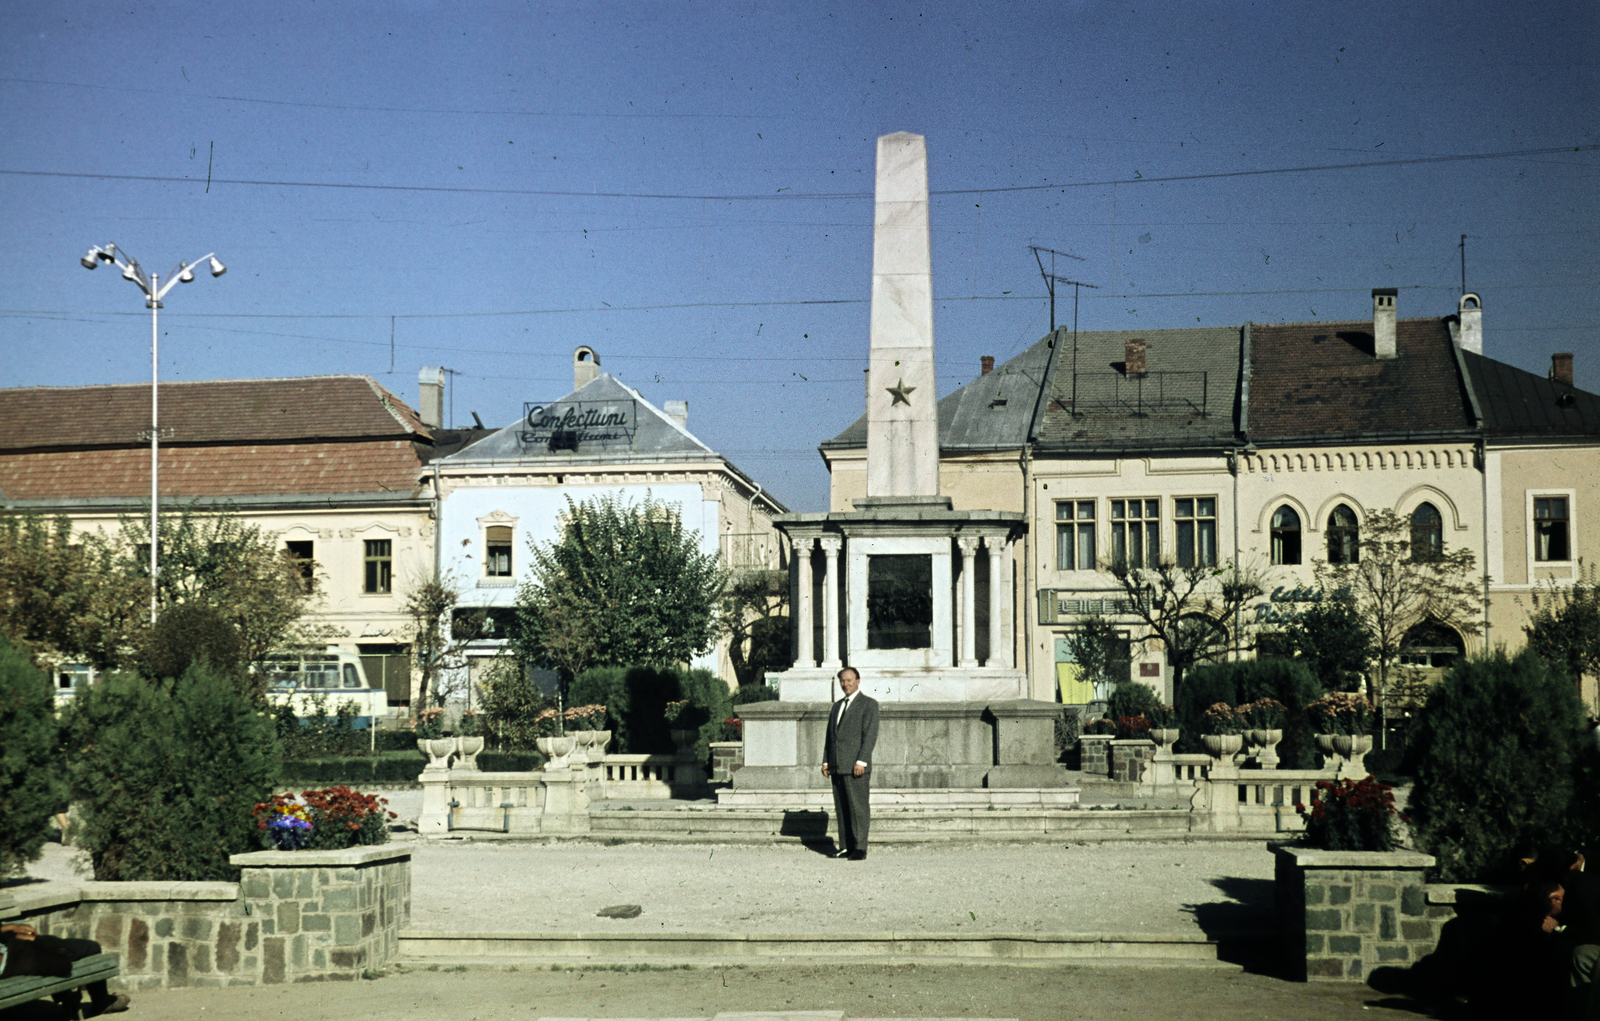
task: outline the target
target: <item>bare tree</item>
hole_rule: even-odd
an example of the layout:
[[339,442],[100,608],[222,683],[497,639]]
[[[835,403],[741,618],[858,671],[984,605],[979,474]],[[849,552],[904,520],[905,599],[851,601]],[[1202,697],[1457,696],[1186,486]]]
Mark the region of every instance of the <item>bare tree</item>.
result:
[[466,644],[484,635],[487,616],[483,611],[462,615],[455,613],[461,593],[454,579],[447,575],[439,579],[423,581],[411,586],[404,607],[414,626],[413,665],[419,676],[418,711],[444,702],[443,678],[467,666]]
[[1264,582],[1257,570],[1230,563],[1219,567],[1179,565],[1173,557],[1163,557],[1154,567],[1135,567],[1123,562],[1112,562],[1107,567],[1122,586],[1128,603],[1127,612],[1144,624],[1145,634],[1132,640],[1144,644],[1160,642],[1172,669],[1174,698],[1185,671],[1196,663],[1217,660],[1240,647],[1243,630],[1250,626],[1242,612],[1246,604],[1264,594]]

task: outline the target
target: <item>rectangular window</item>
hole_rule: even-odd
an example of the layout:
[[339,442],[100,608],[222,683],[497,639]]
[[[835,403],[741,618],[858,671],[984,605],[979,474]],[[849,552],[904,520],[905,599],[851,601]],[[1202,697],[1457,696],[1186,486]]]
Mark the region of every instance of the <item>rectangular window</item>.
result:
[[308,593],[312,591],[314,584],[314,542],[307,540],[285,541],[285,554],[293,563],[299,574],[302,590]]
[[1112,560],[1114,564],[1138,568],[1157,566],[1159,558],[1159,500],[1155,499],[1111,500]]
[[1091,500],[1081,501],[1064,501],[1056,503],[1058,570],[1094,570],[1096,565],[1095,502]]
[[485,553],[486,575],[490,577],[512,577],[512,530],[510,526],[488,526],[485,531],[486,548]]
[[390,593],[392,589],[392,549],[391,540],[364,540],[364,593]]
[[1566,497],[1535,497],[1534,502],[1534,532],[1535,560],[1540,561],[1570,561],[1570,556],[1568,501]]
[[1178,562],[1180,567],[1215,566],[1217,561],[1216,544],[1216,500],[1212,497],[1181,498],[1174,500]]

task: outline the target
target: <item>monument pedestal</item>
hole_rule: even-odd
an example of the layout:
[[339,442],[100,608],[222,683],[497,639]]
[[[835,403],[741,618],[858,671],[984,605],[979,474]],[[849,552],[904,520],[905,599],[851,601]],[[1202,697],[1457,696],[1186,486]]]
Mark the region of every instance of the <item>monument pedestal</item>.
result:
[[[987,701],[879,702],[879,737],[872,759],[873,789],[933,790],[938,789],[1067,788],[1070,782],[1064,766],[1054,761],[1054,726],[1060,707],[1052,703],[1021,699]],[[821,775],[822,752],[831,703],[784,701],[743,704],[745,765],[733,775],[734,791],[828,789],[831,782]]]
[[[917,667],[872,667],[869,672],[871,680],[869,694],[881,703],[924,701],[953,702],[980,702],[1024,700],[1027,692],[1026,676],[1019,670],[986,667],[929,669]],[[794,668],[777,676],[782,699],[787,702],[831,702],[836,696],[835,670],[820,668]]]

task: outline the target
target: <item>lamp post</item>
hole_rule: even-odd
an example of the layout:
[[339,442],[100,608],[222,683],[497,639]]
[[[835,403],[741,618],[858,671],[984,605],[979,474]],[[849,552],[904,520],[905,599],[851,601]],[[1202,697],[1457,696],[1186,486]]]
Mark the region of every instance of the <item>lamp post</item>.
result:
[[150,576],[151,580],[150,623],[155,624],[158,612],[158,476],[159,472],[158,315],[162,299],[175,283],[190,283],[194,281],[193,266],[208,260],[208,267],[212,277],[221,277],[227,268],[211,253],[189,263],[180,262],[169,275],[166,284],[162,286],[158,275],[145,273],[137,260],[120,251],[114,243],[101,247],[92,247],[80,261],[84,268],[94,270],[102,262],[113,263],[121,268],[123,278],[137,284],[146,296],[146,306],[152,311],[151,355],[152,369],[152,392],[150,440],[151,446]]

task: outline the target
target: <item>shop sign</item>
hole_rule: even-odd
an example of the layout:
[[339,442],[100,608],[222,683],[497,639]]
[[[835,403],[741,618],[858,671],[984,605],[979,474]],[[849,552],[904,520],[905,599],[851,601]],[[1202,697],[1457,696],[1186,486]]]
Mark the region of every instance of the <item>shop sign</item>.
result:
[[1256,624],[1283,624],[1291,622],[1300,616],[1305,605],[1320,602],[1327,598],[1347,598],[1351,595],[1348,587],[1339,588],[1331,596],[1325,596],[1324,589],[1305,586],[1277,586],[1266,601],[1254,605]]
[[577,450],[583,444],[632,444],[637,418],[636,402],[632,400],[586,401],[551,404],[524,403],[523,429],[517,435],[522,448],[543,447],[549,450]]

